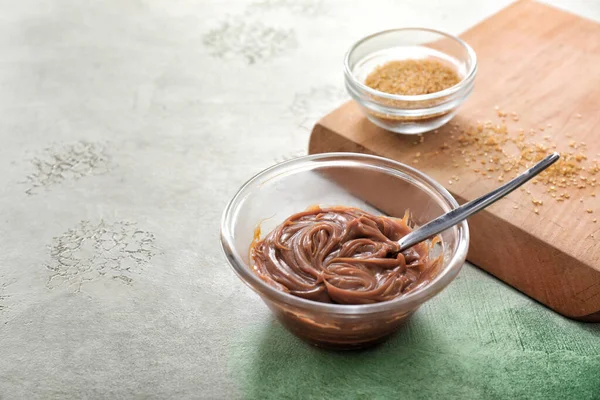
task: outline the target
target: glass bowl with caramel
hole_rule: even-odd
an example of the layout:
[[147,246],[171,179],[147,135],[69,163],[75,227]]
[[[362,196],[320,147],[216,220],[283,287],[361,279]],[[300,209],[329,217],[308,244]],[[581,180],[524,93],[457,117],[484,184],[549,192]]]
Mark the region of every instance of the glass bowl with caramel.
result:
[[348,93],[358,103],[368,119],[375,124],[389,131],[404,134],[419,134],[436,129],[451,120],[460,106],[472,92],[477,69],[477,61],[475,53],[471,47],[458,37],[436,30],[421,28],[402,28],[380,32],[366,37],[354,44],[346,54],[344,65],[345,82]]
[[278,164],[259,173],[244,184],[226,207],[221,223],[221,243],[225,254],[236,275],[259,295],[281,323],[295,335],[315,345],[337,349],[349,349],[365,347],[382,341],[394,332],[425,302],[440,292],[455,278],[465,261],[469,240],[468,225],[464,222],[404,252],[397,252],[396,241],[411,230],[458,206],[454,198],[437,182],[411,167],[380,157],[351,153],[328,153],[301,157]]

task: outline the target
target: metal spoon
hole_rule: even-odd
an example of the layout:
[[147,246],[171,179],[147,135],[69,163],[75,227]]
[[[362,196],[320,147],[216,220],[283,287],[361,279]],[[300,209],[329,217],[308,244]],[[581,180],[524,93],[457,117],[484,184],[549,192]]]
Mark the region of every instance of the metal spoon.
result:
[[400,246],[400,251],[406,250],[414,245],[435,235],[455,225],[507,195],[543,171],[559,159],[560,157],[559,153],[554,152],[520,175],[505,184],[490,192],[459,207],[448,212],[418,228],[402,238],[398,242]]

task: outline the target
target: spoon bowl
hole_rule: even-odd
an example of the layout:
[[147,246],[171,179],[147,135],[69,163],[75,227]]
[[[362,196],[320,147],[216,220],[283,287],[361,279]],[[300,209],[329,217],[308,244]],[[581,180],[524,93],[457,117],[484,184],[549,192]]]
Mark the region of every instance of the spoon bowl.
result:
[[[328,153],[301,157],[277,164],[257,174],[242,186],[226,208],[221,225],[221,241],[227,260],[240,279],[255,291],[278,319],[290,332],[313,344],[334,349],[349,349],[365,347],[382,341],[396,330],[422,305],[447,287],[464,265],[469,243],[468,224],[464,221],[440,233],[442,251],[439,272],[428,284],[402,296],[385,302],[353,305],[316,302],[298,297],[275,288],[264,281],[252,270],[249,249],[258,225],[263,232],[269,232],[291,215],[312,205],[332,206],[341,205],[359,208],[372,213],[402,218],[406,209],[412,211],[414,224],[421,225],[457,207],[458,203],[443,186],[425,174],[409,166],[381,157],[352,153]],[[372,200],[387,200],[391,197],[396,200],[383,207]],[[252,302],[250,296],[240,293],[245,305]]]

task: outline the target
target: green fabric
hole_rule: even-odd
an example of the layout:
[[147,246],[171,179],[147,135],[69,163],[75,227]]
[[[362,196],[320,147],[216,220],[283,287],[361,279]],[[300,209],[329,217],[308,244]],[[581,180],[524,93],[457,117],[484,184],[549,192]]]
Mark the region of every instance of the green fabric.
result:
[[388,341],[374,349],[351,352],[335,352],[318,349],[298,340],[273,319],[252,322],[243,332],[237,332],[231,347],[230,372],[240,380],[246,399],[314,398],[318,399],[457,398],[600,399],[600,324],[585,324],[566,319],[544,307],[480,270],[466,265],[456,280],[444,291],[421,308],[407,325]]

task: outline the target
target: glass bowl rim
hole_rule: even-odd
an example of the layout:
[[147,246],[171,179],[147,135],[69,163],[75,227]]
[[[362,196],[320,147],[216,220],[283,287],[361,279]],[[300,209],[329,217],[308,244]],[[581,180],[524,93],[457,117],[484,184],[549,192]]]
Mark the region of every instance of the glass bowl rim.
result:
[[427,175],[409,166],[387,158],[359,153],[333,152],[303,156],[276,164],[259,172],[243,184],[227,205],[222,215],[221,224],[220,240],[222,249],[230,265],[241,280],[259,294],[264,295],[272,301],[281,302],[301,308],[328,313],[350,315],[363,315],[399,309],[408,304],[417,307],[444,289],[457,275],[465,261],[469,244],[469,231],[467,222],[463,221],[452,228],[457,230],[457,243],[455,251],[443,272],[439,274],[428,284],[421,288],[402,296],[388,301],[370,304],[348,305],[344,304],[322,303],[302,298],[279,290],[269,285],[252,272],[250,267],[235,249],[233,241],[233,228],[236,218],[236,209],[249,190],[264,183],[261,179],[267,177],[267,181],[276,178],[281,175],[280,169],[296,165],[300,166],[315,161],[349,159],[367,164],[376,161],[389,163],[398,169],[385,166],[377,166],[381,168],[402,173],[427,184],[447,202],[451,209],[458,207],[456,200],[444,187]]
[[[447,96],[452,95],[458,92],[472,80],[473,80],[477,70],[478,63],[475,51],[463,40],[459,37],[445,32],[434,29],[418,27],[405,27],[401,28],[390,29],[377,32],[364,37],[355,42],[346,53],[344,59],[344,74],[348,82],[356,86],[361,90],[373,96],[381,97],[386,99],[404,101],[420,101],[431,100]],[[349,64],[349,60],[351,55],[359,45],[378,36],[390,33],[405,31],[417,31],[435,33],[446,37],[453,40],[463,47],[467,52],[469,58],[472,62],[471,67],[463,79],[453,86],[437,92],[419,95],[400,95],[387,93],[371,88],[358,80],[352,72]]]

